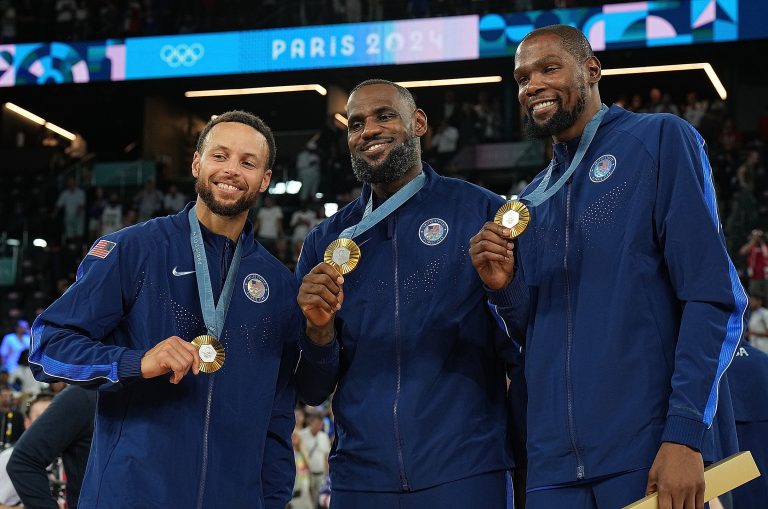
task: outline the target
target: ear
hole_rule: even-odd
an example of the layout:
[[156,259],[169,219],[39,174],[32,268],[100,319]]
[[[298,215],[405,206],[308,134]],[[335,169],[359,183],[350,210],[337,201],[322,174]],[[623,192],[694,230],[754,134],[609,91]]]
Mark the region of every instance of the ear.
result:
[[272,170],[271,169],[265,171],[259,191],[262,192],[262,193],[268,189],[271,179],[272,174]]
[[425,112],[420,109],[416,109],[414,113],[414,133],[419,137],[423,136],[427,131],[428,125],[427,116]]
[[591,56],[585,63],[587,74],[589,84],[594,84],[598,82],[601,78],[601,64],[597,57]]
[[194,154],[192,164],[191,166],[192,170],[192,174],[194,178],[198,178],[199,177],[200,165],[200,161],[201,157],[200,153],[196,151]]

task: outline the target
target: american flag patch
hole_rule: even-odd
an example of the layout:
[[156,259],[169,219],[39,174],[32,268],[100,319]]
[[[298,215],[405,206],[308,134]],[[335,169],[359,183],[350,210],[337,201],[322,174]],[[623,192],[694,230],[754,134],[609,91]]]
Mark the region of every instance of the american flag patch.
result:
[[91,249],[88,253],[89,254],[103,259],[106,258],[116,245],[117,243],[101,239]]

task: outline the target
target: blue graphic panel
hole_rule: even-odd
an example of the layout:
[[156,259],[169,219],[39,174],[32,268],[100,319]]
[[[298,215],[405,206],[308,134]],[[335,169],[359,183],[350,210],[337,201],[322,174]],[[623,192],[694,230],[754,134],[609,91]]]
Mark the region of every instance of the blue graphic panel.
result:
[[[553,24],[567,24],[583,31],[596,51],[633,47],[649,47],[733,41],[743,39],[768,37],[768,24],[764,23],[768,10],[768,2],[757,0],[680,0],[676,1],[652,1],[605,5],[600,7],[563,9],[507,14],[489,14],[482,17],[479,22],[480,53],[482,57],[512,56],[518,44],[527,33],[536,28]],[[758,25],[753,21],[756,15],[764,21]]]

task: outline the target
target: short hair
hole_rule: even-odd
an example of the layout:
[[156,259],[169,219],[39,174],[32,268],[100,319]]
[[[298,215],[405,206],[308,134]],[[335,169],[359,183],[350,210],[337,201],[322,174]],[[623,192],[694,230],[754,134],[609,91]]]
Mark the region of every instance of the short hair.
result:
[[579,62],[583,62],[589,58],[594,57],[594,53],[589,41],[582,31],[572,26],[560,24],[556,24],[535,29],[527,34],[520,43],[521,44],[526,41],[542,35],[554,35],[560,38],[563,48],[575,58]]
[[24,415],[26,418],[30,418],[31,409],[36,403],[43,402],[51,402],[54,398],[54,393],[47,391],[43,391],[27,400],[25,404],[24,411]]
[[316,420],[323,421],[323,417],[322,414],[315,412],[309,412],[307,413],[306,414],[306,422],[309,423]]
[[417,108],[414,97],[408,89],[391,81],[382,79],[368,79],[355,86],[351,91],[349,95],[351,95],[358,90],[364,87],[374,85],[387,85],[396,89],[402,99],[411,109],[416,110]]
[[237,122],[251,127],[263,135],[267,142],[269,152],[267,169],[272,169],[276,156],[276,145],[272,131],[268,125],[259,117],[249,112],[238,110],[232,110],[217,116],[209,121],[202,130],[198,138],[196,149],[198,153],[202,154],[207,136],[213,127],[221,123],[228,122]]

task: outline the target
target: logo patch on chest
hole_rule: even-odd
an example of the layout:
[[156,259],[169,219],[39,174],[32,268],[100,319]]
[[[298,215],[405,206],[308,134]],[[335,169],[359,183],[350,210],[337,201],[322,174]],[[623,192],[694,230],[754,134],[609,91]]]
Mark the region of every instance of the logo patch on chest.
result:
[[433,218],[423,222],[419,229],[419,239],[425,244],[429,246],[434,246],[440,244],[447,236],[449,229],[447,223],[441,219],[437,218]]
[[607,154],[599,157],[591,166],[589,172],[589,177],[592,182],[599,183],[608,179],[614,171],[617,165],[617,160],[613,155]]
[[265,279],[259,274],[252,273],[245,277],[243,284],[244,294],[251,300],[256,303],[263,303],[269,298],[269,286]]

